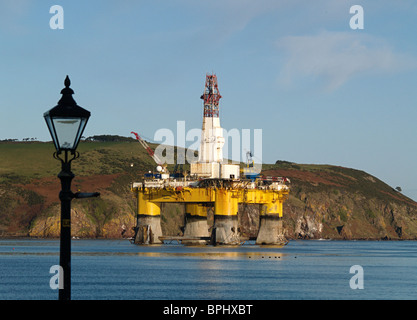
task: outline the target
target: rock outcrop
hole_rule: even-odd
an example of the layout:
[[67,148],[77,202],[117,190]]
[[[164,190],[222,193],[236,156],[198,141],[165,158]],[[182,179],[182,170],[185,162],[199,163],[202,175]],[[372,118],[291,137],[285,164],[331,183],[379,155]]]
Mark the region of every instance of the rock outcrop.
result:
[[[309,165],[297,164],[278,160],[275,165],[263,165],[263,175],[268,176],[281,176],[291,179],[289,199],[284,203],[284,214],[282,222],[285,238],[290,239],[417,239],[417,203],[378,179],[360,170],[328,165]],[[87,192],[97,191],[101,193],[101,198],[74,200],[72,204],[72,233],[74,237],[85,238],[115,238],[130,237],[134,235],[136,200],[130,190],[130,182],[137,180],[154,165],[148,155],[134,142],[92,142],[80,144],[82,155],[74,164],[73,171],[76,175],[72,189]],[[26,144],[20,143],[6,146],[8,166],[0,175],[0,236],[59,237],[60,209],[58,195],[60,188],[59,180],[56,176],[60,165],[44,149],[49,144],[43,143]],[[185,212],[183,205],[165,204],[162,209],[161,227],[163,235],[178,236],[184,233]],[[259,229],[259,207],[255,205],[243,205],[239,205],[238,230],[243,237],[256,237]],[[30,152],[24,148],[31,148],[32,164],[38,164],[39,169],[23,168],[15,160],[21,153]],[[208,227],[213,225],[213,211],[208,211]],[[41,151],[35,152],[37,147]],[[56,169],[50,170],[54,165]]]

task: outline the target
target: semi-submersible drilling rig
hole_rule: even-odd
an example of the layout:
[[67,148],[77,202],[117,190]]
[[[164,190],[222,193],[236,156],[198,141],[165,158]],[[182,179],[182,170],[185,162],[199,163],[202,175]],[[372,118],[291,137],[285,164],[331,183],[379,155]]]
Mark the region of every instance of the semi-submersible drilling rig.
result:
[[[163,237],[161,226],[161,203],[176,203],[185,205],[185,223],[183,236],[170,238],[189,244],[237,245],[242,243],[238,225],[238,204],[258,204],[260,208],[260,217],[258,234],[256,238],[256,244],[263,245],[283,245],[286,241],[283,235],[282,219],[283,213],[283,203],[288,197],[290,188],[286,185],[287,179],[279,177],[264,178],[254,171],[251,163],[241,171],[239,164],[229,164],[224,162],[222,149],[225,143],[219,117],[219,101],[221,97],[218,87],[217,75],[206,75],[205,91],[201,97],[204,102],[204,112],[201,139],[198,162],[190,164],[190,174],[181,178],[168,174],[161,164],[157,168],[158,174],[146,174],[142,182],[133,182],[131,189],[137,197],[137,222],[134,239],[134,244],[159,244],[170,237]],[[208,209],[214,210],[213,226],[208,226],[207,215]],[[136,137],[152,156],[154,154],[138,135]]]

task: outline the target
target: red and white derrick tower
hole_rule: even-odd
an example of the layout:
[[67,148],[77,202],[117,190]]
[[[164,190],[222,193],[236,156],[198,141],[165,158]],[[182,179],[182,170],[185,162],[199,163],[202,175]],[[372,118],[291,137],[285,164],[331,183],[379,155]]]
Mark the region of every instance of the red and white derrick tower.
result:
[[204,101],[204,117],[219,117],[219,101],[221,97],[218,87],[217,79],[217,75],[206,75],[206,80],[204,93],[201,97]]
[[223,162],[223,151],[222,151],[224,144],[223,130],[220,126],[219,109],[219,101],[221,97],[218,87],[217,76],[207,74],[206,79],[204,92],[201,98],[204,102],[203,122],[199,158],[199,163],[219,163]]
[[201,98],[204,102],[202,130],[198,163],[191,163],[191,174],[199,177],[218,178],[228,178],[232,177],[237,178],[239,177],[239,165],[230,165],[223,162],[223,148],[225,141],[223,134],[223,130],[220,125],[219,108],[219,102],[221,98],[218,86],[217,77],[215,74],[207,74],[206,77],[204,92]]

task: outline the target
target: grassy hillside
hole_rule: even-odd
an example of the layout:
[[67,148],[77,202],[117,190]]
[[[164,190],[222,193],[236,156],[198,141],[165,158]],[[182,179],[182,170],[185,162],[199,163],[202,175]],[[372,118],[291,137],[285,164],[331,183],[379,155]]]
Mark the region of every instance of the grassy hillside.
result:
[[265,165],[263,173],[267,175],[285,176],[291,179],[291,188],[290,199],[285,203],[286,223],[287,235],[291,237],[306,238],[344,238],[367,239],[417,239],[417,203],[394,189],[377,178],[363,171],[331,165],[311,165],[290,163],[285,161],[278,161],[273,165]]
[[[277,164],[263,165],[263,175],[286,176],[291,179],[290,199],[284,205],[284,225],[287,238],[319,238],[416,239],[417,231],[417,203],[406,197],[375,177],[359,170],[327,165],[316,165],[296,164],[278,160]],[[76,200],[72,201],[72,231],[74,236],[83,237],[127,237],[133,235],[132,228],[135,224],[135,214],[136,202],[129,188],[130,182],[139,180],[144,173],[154,168],[155,164],[139,143],[132,139],[125,138],[120,141],[102,142],[84,141],[80,143],[78,150],[82,156],[72,163],[72,170],[76,176],[72,184],[73,191],[92,192],[97,191],[101,193],[101,198]],[[53,158],[54,147],[52,143],[32,142],[0,142],[0,237],[16,236],[59,237],[59,198],[60,183],[57,175],[60,170],[60,162]],[[165,234],[180,235],[184,220],[182,207],[177,205],[165,205],[162,220],[162,227]],[[256,206],[241,206],[240,215],[241,229],[248,235],[256,234],[259,210]]]
[[[95,237],[100,236],[120,236],[112,231],[110,225],[119,223],[121,228],[124,223],[127,230],[133,226],[134,200],[129,190],[129,183],[153,166],[153,161],[139,144],[133,140],[129,142],[81,142],[78,149],[82,157],[72,162],[72,170],[76,176],[73,181],[72,186],[73,191],[91,192],[96,191],[101,192],[101,197],[97,199],[73,200],[72,205],[76,216],[74,221],[85,220],[79,227],[75,226],[73,230],[81,236]],[[60,162],[53,158],[54,147],[52,143],[30,142],[0,143],[0,199],[3,204],[0,208],[0,235],[5,236],[15,235],[54,236],[59,236],[59,200],[60,182],[56,175],[60,172]]]

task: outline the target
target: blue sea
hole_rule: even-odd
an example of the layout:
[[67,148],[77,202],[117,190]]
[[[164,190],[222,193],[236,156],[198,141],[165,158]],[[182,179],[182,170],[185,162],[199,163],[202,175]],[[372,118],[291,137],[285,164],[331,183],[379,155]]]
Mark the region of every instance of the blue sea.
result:
[[[354,300],[417,299],[417,241],[322,241],[316,240],[290,241],[285,247],[270,247],[258,246],[250,242],[238,247],[224,247],[220,246],[192,247],[175,243],[150,246],[139,246],[131,244],[128,240],[72,240],[72,254],[71,261],[72,279],[71,300],[283,300]],[[51,288],[50,283],[54,273],[50,273],[51,267],[59,264],[59,240],[3,239],[0,243],[0,300],[58,300],[58,290]]]

